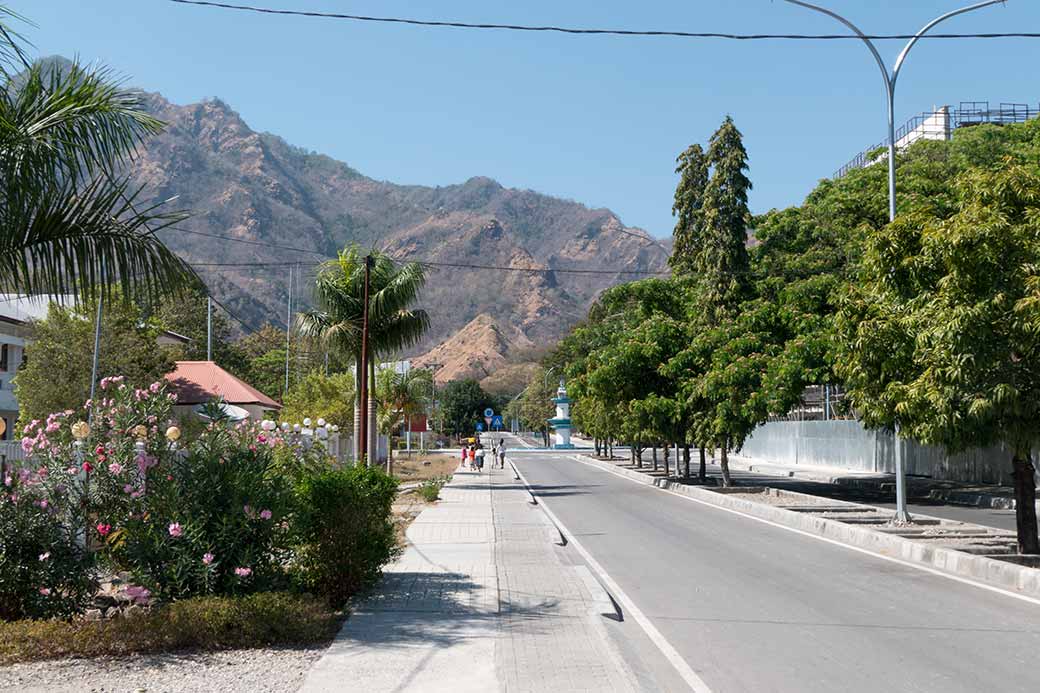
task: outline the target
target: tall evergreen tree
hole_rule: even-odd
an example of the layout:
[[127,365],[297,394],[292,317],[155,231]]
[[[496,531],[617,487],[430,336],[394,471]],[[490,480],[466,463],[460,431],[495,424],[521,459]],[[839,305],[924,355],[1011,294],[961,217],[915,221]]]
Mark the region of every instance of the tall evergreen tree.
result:
[[749,218],[748,192],[753,185],[745,173],[748,169],[747,154],[742,142],[742,135],[728,116],[711,138],[707,158],[712,171],[704,191],[703,206],[699,213],[703,224],[701,246],[698,256],[697,268],[700,272],[701,295],[704,312],[710,322],[715,323],[732,311],[746,294],[750,264],[746,244]]
[[702,209],[709,171],[708,160],[700,144],[693,144],[679,155],[675,172],[680,174],[680,180],[675,192],[672,213],[677,219],[673,234],[674,241],[672,254],[669,259],[669,264],[677,276],[691,275],[696,271],[703,238],[703,230]]

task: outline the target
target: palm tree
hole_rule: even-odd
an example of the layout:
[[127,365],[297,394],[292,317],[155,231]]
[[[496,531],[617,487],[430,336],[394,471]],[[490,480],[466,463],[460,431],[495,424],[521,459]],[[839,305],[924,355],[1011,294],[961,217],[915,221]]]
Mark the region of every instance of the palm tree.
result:
[[[387,368],[381,373],[376,391],[376,397],[378,401],[378,416],[379,430],[385,435],[390,436],[403,423],[407,424],[410,431],[412,417],[424,414],[432,391],[432,372],[426,369],[412,368],[403,373]],[[388,446],[387,474],[393,473],[393,445]]]
[[113,284],[120,284],[124,295],[153,297],[198,280],[196,273],[157,238],[156,232],[184,218],[184,214],[160,212],[157,205],[139,206],[140,188],[133,188],[126,171],[141,140],[162,130],[162,123],[144,112],[140,95],[124,89],[105,68],[86,69],[75,63],[64,65],[28,61],[21,37],[10,28],[10,20],[22,19],[0,4],[0,292],[48,295],[101,291],[107,294]]
[[[364,293],[364,256],[360,248],[355,245],[342,250],[337,259],[325,262],[318,269],[314,285],[314,297],[317,308],[297,315],[297,328],[304,336],[319,341],[323,347],[354,358],[356,365],[355,373],[361,374],[360,360]],[[370,254],[375,261],[370,272],[369,329],[369,349],[371,356],[367,375],[374,384],[376,359],[396,353],[417,343],[429,327],[429,317],[425,310],[408,308],[417,298],[425,282],[423,267],[416,263],[398,264],[381,251],[373,250]],[[377,430],[374,388],[370,386],[368,403],[369,431]],[[375,435],[370,438],[368,451],[356,451],[359,459],[364,454],[374,458]],[[355,432],[360,419],[360,401],[355,418]]]

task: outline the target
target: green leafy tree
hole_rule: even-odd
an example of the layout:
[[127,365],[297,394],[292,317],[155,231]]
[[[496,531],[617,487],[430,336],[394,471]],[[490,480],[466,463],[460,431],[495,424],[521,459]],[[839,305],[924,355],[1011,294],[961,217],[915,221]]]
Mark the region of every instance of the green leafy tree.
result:
[[699,144],[692,144],[678,158],[676,171],[680,176],[680,181],[675,192],[672,212],[677,218],[673,234],[673,250],[668,262],[677,275],[691,275],[698,269],[704,237],[702,210],[704,202],[705,190],[708,184],[709,164],[708,158]]
[[840,351],[838,365],[857,409],[868,426],[900,426],[903,434],[927,443],[944,445],[952,451],[998,443],[1008,448],[1015,487],[1019,551],[1040,554],[1035,506],[1035,471],[1031,456],[1040,427],[1040,374],[1035,367],[1040,353],[1040,177],[1035,169],[1008,161],[1003,171],[973,171],[958,179],[959,210],[947,219],[923,210],[903,215],[869,240],[860,280],[853,288],[839,316]]
[[698,264],[703,309],[709,320],[717,321],[730,312],[746,293],[750,264],[746,246],[748,224],[751,217],[747,205],[748,193],[752,186],[747,176],[747,154],[742,142],[742,136],[729,116],[712,136],[707,156],[711,167],[711,174],[704,191],[702,209],[698,212],[703,224],[702,241]]
[[474,433],[476,423],[483,421],[483,413],[486,408],[493,407],[495,403],[492,397],[482,389],[476,380],[468,379],[448,382],[438,393],[440,404],[440,412],[446,432],[458,436]]
[[[33,323],[33,338],[26,348],[26,362],[15,377],[21,424],[34,419],[44,420],[49,413],[80,408],[89,396],[92,365],[96,303],[85,302],[78,307],[66,308],[51,304],[46,318]],[[170,350],[159,346],[156,342],[161,330],[154,322],[143,321],[141,311],[132,303],[117,300],[106,302],[102,320],[98,378],[122,375],[135,387],[145,388],[175,368]]]
[[[156,312],[155,317],[165,328],[189,338],[189,343],[181,348],[178,358],[184,360],[206,360],[208,335],[207,298],[202,291],[195,289],[164,300]],[[212,360],[230,372],[239,373],[244,372],[248,362],[242,349],[232,339],[232,330],[229,322],[218,306],[214,305],[212,313]]]
[[315,420],[322,418],[328,423],[338,425],[348,435],[353,426],[354,380],[352,373],[337,373],[326,376],[319,371],[312,371],[292,386],[284,399],[279,419],[293,423],[297,423],[308,417]]
[[0,5],[0,230],[0,288],[4,292],[55,296],[100,290],[106,294],[114,283],[122,286],[124,295],[155,297],[186,285],[198,285],[198,278],[188,265],[161,242],[155,232],[183,220],[184,215],[139,204],[140,188],[133,188],[125,170],[141,140],[162,130],[161,122],[146,114],[140,94],[122,89],[107,69],[30,61],[9,22],[18,17]]

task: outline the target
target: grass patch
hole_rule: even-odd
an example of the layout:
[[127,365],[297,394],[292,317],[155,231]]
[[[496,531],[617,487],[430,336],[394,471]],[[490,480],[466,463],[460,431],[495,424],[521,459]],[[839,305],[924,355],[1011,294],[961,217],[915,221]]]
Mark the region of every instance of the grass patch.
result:
[[441,478],[425,480],[415,491],[421,498],[427,502],[433,502],[439,499],[439,492],[451,477],[445,477]]
[[201,597],[176,602],[136,617],[97,621],[30,621],[0,622],[0,666],[18,662],[75,657],[90,657],[187,650],[218,650],[257,647],[323,644],[331,641],[344,616],[316,598],[284,593],[260,593],[244,597]]

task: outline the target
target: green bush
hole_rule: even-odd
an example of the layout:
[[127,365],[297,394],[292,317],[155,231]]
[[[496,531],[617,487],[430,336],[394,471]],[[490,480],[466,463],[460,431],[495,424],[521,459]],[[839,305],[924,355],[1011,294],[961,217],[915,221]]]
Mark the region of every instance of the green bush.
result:
[[0,489],[0,621],[33,618],[67,617],[79,611],[91,596],[96,586],[91,553],[81,549],[67,528],[48,506],[40,508],[40,498],[28,488],[23,495]]
[[74,657],[109,656],[183,649],[213,650],[281,645],[325,644],[332,638],[342,616],[329,610],[321,600],[304,596],[273,592],[233,598],[223,597],[203,597],[179,601],[135,617],[92,622],[84,621],[19,621],[0,624],[0,666],[22,661]]
[[439,499],[439,493],[442,488],[450,478],[435,478],[423,482],[416,490],[417,494],[427,502],[433,502]]
[[356,466],[349,469],[312,474],[303,479],[297,486],[297,508],[294,529],[298,544],[294,570],[298,584],[305,589],[323,595],[334,605],[340,605],[353,595],[374,585],[380,577],[382,567],[393,559],[399,551],[391,511],[397,488],[397,481],[375,467]]

